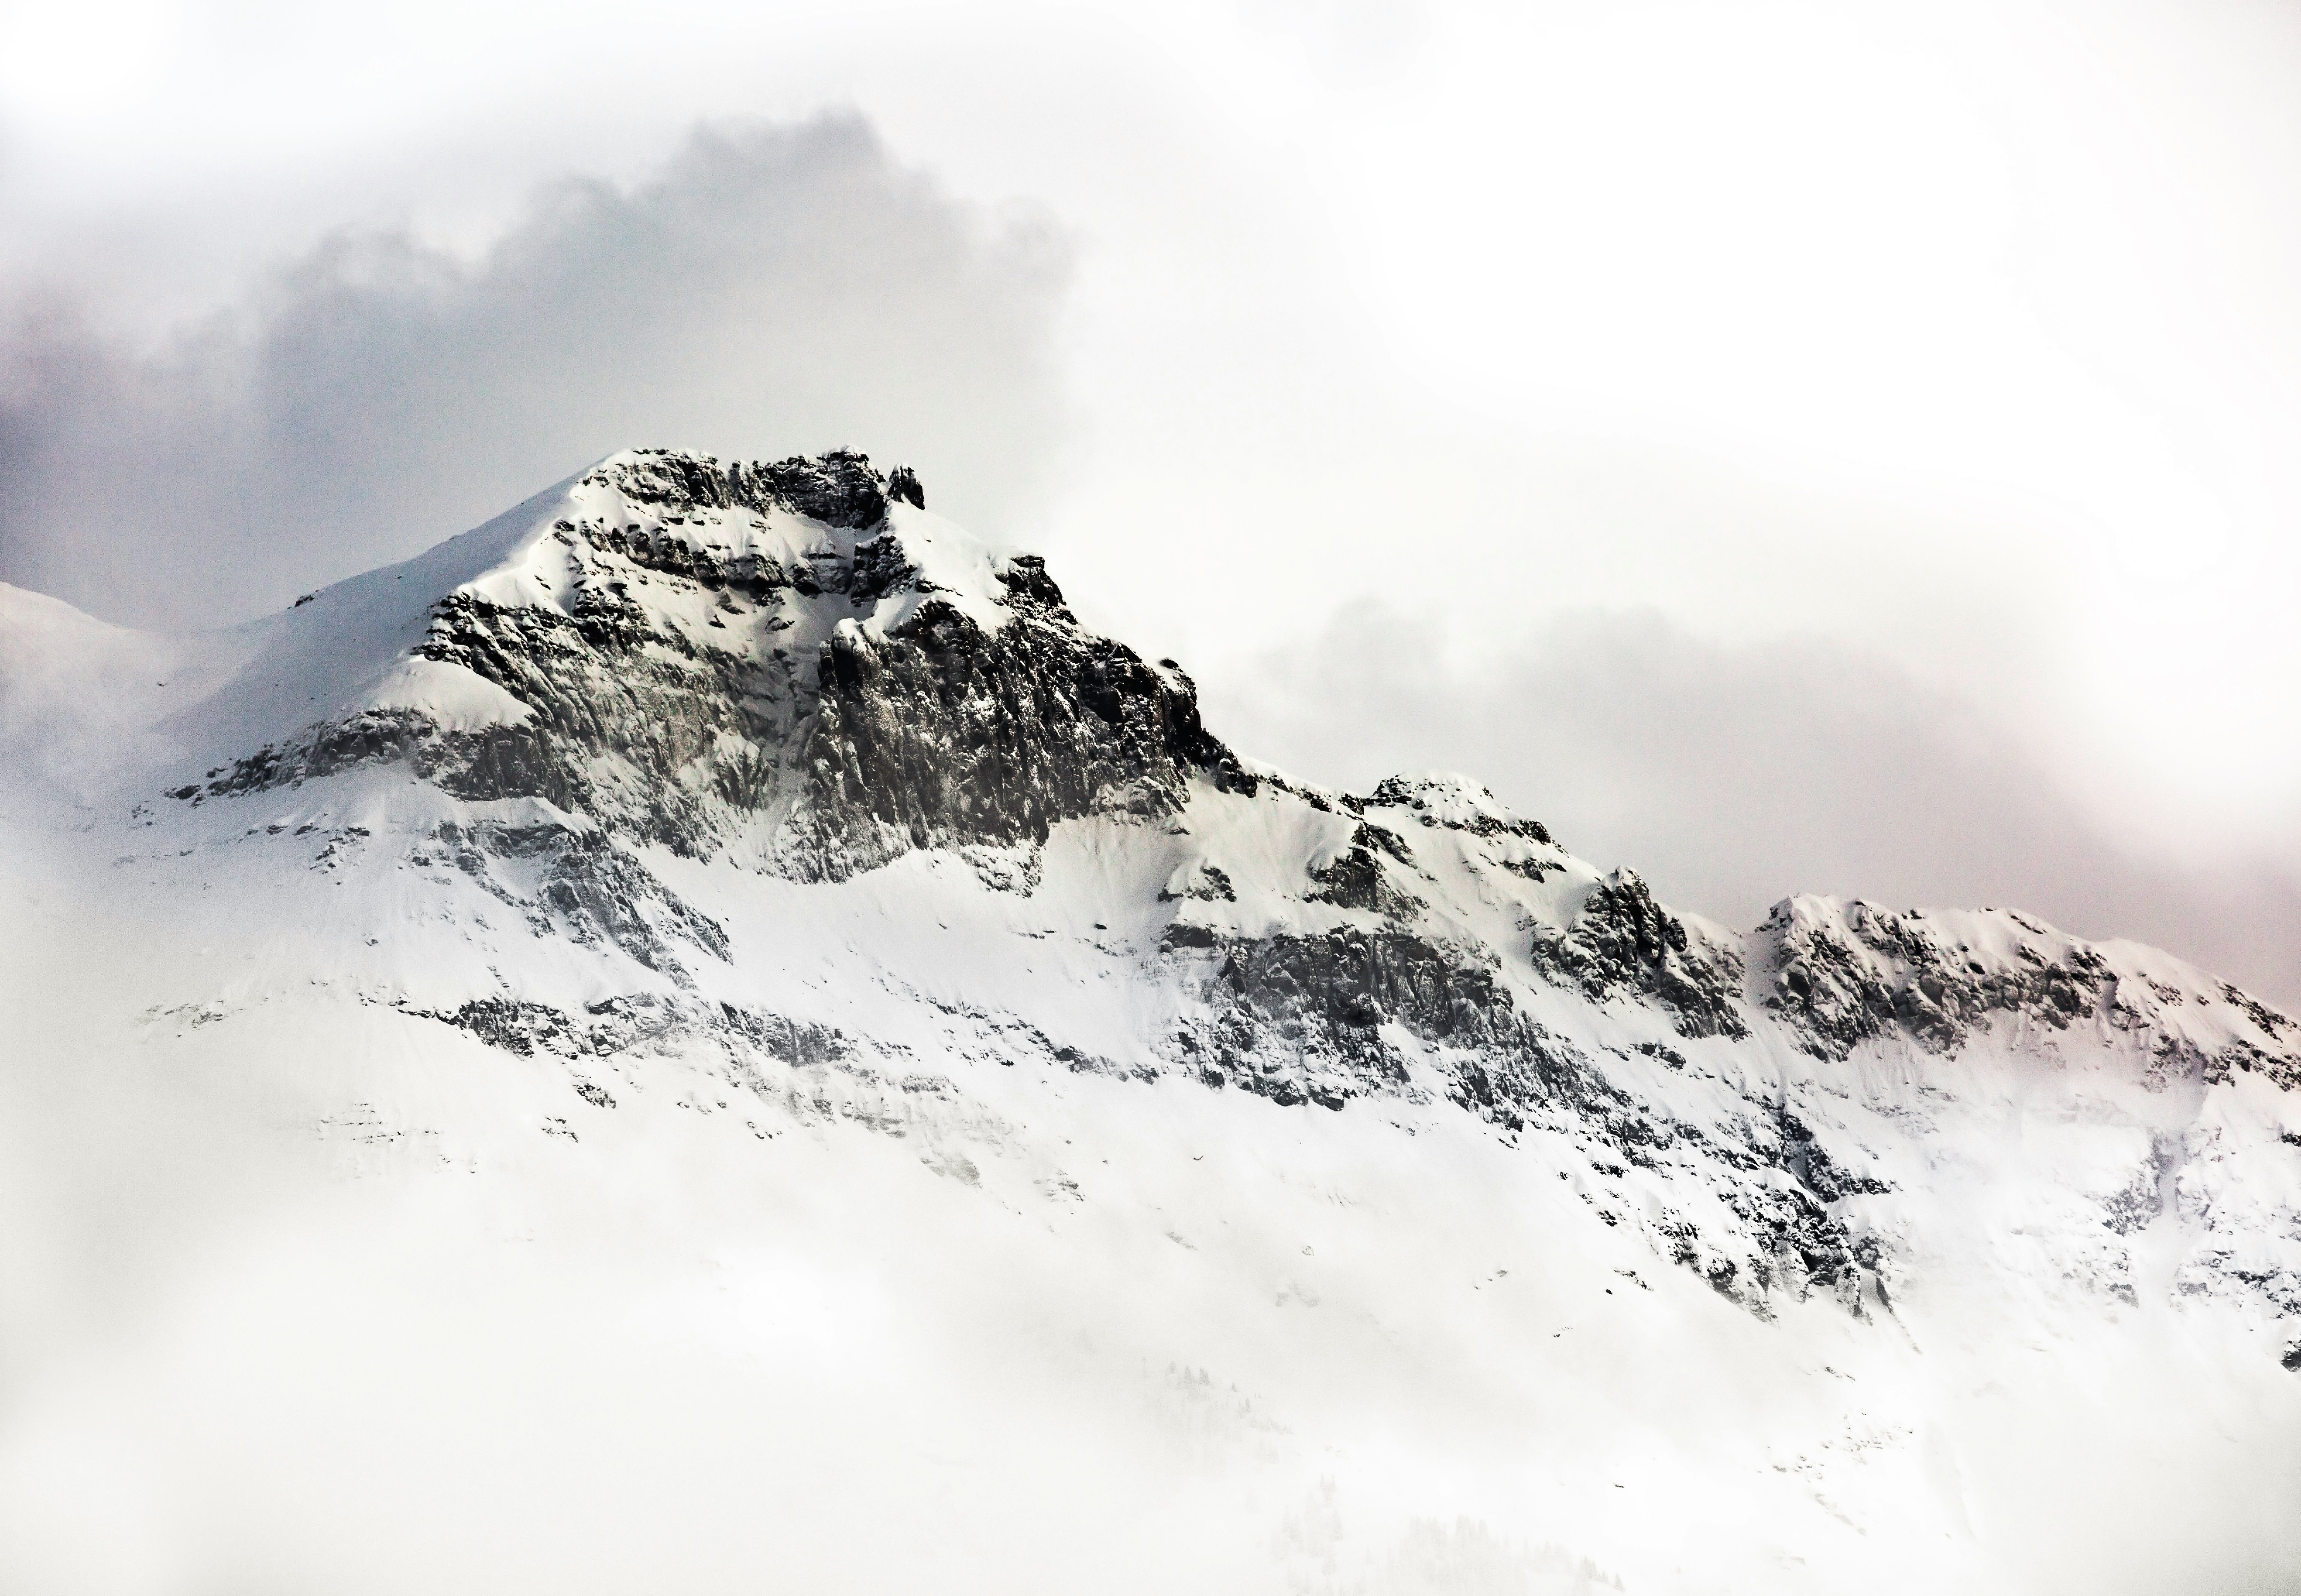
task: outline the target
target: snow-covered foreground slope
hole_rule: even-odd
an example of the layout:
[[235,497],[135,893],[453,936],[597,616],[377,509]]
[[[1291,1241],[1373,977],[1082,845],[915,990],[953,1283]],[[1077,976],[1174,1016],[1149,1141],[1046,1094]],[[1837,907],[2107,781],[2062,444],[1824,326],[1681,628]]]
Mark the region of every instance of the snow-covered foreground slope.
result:
[[1746,936],[1668,911],[1630,872],[1600,873],[1459,778],[1397,779],[1364,796],[1308,790],[1235,756],[1201,725],[1188,677],[1081,630],[1037,561],[988,551],[856,456],[748,468],[649,452],[621,456],[406,565],[364,575],[232,634],[154,639],[0,589],[0,818],[7,857],[0,1168],[0,1591],[2263,1591],[2295,1588],[2301,1519],[2301,1028],[2155,949],[2082,942],[2009,911],[1907,913],[1795,898]]

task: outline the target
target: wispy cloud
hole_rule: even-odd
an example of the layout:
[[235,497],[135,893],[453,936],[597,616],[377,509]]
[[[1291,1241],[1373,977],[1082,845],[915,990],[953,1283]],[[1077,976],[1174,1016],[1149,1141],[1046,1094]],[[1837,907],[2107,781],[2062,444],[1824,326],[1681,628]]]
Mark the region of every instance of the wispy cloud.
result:
[[458,260],[403,230],[341,231],[277,272],[250,300],[144,352],[96,331],[102,310],[58,297],[21,307],[0,349],[0,579],[54,594],[110,619],[140,623],[213,622],[264,610],[310,586],[428,547],[615,447],[658,442],[760,455],[851,444],[915,459],[941,502],[995,516],[1028,499],[1062,429],[1064,405],[1050,345],[1069,267],[1063,238],[1046,224],[963,207],[893,161],[861,120],[834,116],[785,129],[697,132],[654,178],[632,188],[573,180],[540,195],[527,215],[478,261]]
[[2079,793],[2054,773],[2051,755],[1969,698],[1926,686],[1887,661],[1839,643],[1809,639],[1731,645],[1706,639],[1654,614],[1586,612],[1553,619],[1508,648],[1473,655],[1453,648],[1442,625],[1368,604],[1342,612],[1312,644],[1268,655],[1257,672],[1207,683],[1217,731],[1306,776],[1361,788],[1395,769],[1460,768],[1485,781],[1587,858],[1636,866],[1673,903],[1746,928],[1776,899],[1801,890],[1865,897],[1895,906],[2027,907],[2083,936],[2132,938],[2163,946],[2288,1007],[2301,1007],[2301,876],[2286,859],[2239,859],[2201,867],[2188,848],[2144,848],[2096,817],[2117,811],[2119,795]]

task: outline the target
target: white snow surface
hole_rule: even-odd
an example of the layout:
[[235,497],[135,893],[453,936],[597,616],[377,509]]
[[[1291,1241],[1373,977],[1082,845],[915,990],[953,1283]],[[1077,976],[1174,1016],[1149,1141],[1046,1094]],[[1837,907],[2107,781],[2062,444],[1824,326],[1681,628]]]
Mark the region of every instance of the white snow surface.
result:
[[[2095,958],[2116,999],[2064,1028],[1998,1013],[1949,1048],[1878,1034],[1829,1057],[1756,1001],[1776,942],[1689,920],[1692,940],[1745,965],[1747,1036],[1686,1037],[1654,1004],[1560,985],[1529,953],[1616,873],[1528,836],[1494,796],[1462,776],[1402,776],[1358,802],[1272,781],[1248,793],[1194,780],[1180,814],[1068,819],[1038,848],[917,850],[841,882],[789,880],[738,848],[707,859],[617,844],[724,938],[724,956],[642,905],[674,958],[654,965],[536,911],[546,890],[516,857],[466,863],[439,828],[565,821],[543,799],[463,802],[391,763],[189,803],[161,795],[332,719],[400,707],[455,729],[515,723],[530,706],[468,671],[414,654],[448,595],[573,612],[565,522],[590,521],[800,567],[874,536],[741,509],[679,522],[600,481],[603,465],[427,554],[222,635],[155,638],[0,587],[0,1592],[821,1591],[1380,1592],[2280,1592],[2301,1568],[2301,1322],[2277,1303],[2301,1278],[2301,1097],[2263,1068],[2188,1070],[2164,1061],[2290,1049],[2282,1019],[2171,955],[2123,941],[2088,946],[2011,911],[1910,911],[1798,897],[1776,917],[1890,986],[1929,937],[1979,982]],[[1257,939],[1393,923],[1467,957],[1680,1140],[1644,1166],[1557,1124],[1510,1129],[1448,1100],[1443,1047],[1385,1020],[1413,1079],[1336,1109],[1202,1084],[1172,1043],[1219,956],[1176,951],[1170,927]],[[1711,1154],[1753,1102],[1791,1108],[1862,1189],[1828,1205],[1873,1258],[1845,1291],[1728,1297],[1694,1254],[1742,1223]],[[900,502],[888,521],[916,579],[867,605],[829,595],[776,634],[794,652],[847,625],[886,637],[934,594],[994,631],[1007,556]],[[1364,822],[1401,840],[1391,919],[1312,896]],[[548,1007],[621,1043],[494,1047],[442,1017],[486,1002]],[[677,1016],[741,1010],[818,1040],[747,1055]],[[704,596],[658,577],[648,613],[701,635],[716,614]]]

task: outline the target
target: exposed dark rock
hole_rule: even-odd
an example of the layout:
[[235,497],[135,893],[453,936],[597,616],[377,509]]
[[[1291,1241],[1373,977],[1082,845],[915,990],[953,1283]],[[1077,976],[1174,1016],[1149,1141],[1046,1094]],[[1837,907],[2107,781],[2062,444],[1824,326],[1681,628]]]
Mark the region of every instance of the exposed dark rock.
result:
[[1736,1000],[1741,973],[1738,957],[1730,948],[1691,939],[1683,922],[1661,907],[1636,873],[1624,869],[1593,885],[1565,929],[1537,928],[1530,949],[1535,966],[1553,980],[1574,985],[1594,1002],[1626,994],[1648,998],[1669,1010],[1678,1032],[1690,1038],[1748,1034]]
[[[1471,832],[1482,836],[1509,835],[1536,843],[1552,844],[1552,836],[1539,821],[1505,816],[1481,806],[1461,818],[1447,813],[1432,801],[1433,783],[1396,775],[1381,780],[1366,801],[1368,806],[1402,807],[1416,811],[1424,824]],[[1491,806],[1491,795],[1479,790],[1477,796]]]
[[776,506],[841,529],[858,529],[875,525],[885,517],[886,480],[861,453],[837,449],[814,459],[796,456],[774,464],[731,464],[723,470],[714,458],[665,450],[639,450],[634,457],[603,467],[590,479],[614,486],[634,502],[681,508],[742,506],[761,511]]
[[[1761,953],[1758,1001],[1791,1024],[1816,1056],[1841,1059],[1863,1041],[1898,1035],[1933,1053],[1954,1052],[1994,1015],[2013,1015],[2055,1032],[2084,1022],[2130,1035],[2145,1044],[2153,1085],[2184,1077],[2216,1083],[2240,1071],[2259,1072],[2284,1088],[2301,1084],[2301,1055],[2271,1050],[2240,1038],[2208,1052],[2164,1019],[2179,999],[2116,978],[2099,953],[2079,941],[2053,939],[2033,923],[2009,914],[2006,918],[2029,935],[2006,960],[1955,941],[1918,911],[1897,915],[1856,899],[1835,914],[1789,899],[1776,906],[1755,936]],[[2230,1000],[2272,1040],[2293,1023],[2232,988]]]
[[1161,937],[1161,948],[1167,950],[1213,948],[1220,940],[1214,928],[1196,922],[1178,920],[1166,926]]
[[816,459],[793,457],[772,465],[755,465],[746,479],[757,494],[799,514],[833,526],[856,530],[874,525],[884,519],[887,502],[884,479],[871,466],[866,456],[851,451],[834,450]]
[[1326,865],[1311,870],[1309,878],[1319,885],[1310,898],[1345,907],[1376,910],[1384,900],[1385,882],[1379,862],[1364,848],[1351,847]]
[[2040,1020],[2063,1029],[2072,1015],[2093,1007],[2092,993],[2079,991],[2079,972],[2051,965],[2014,972],[1985,973],[1916,918],[1893,915],[1858,901],[1847,907],[1843,928],[1825,921],[1801,924],[1787,903],[1778,905],[1757,933],[1768,950],[1771,978],[1761,985],[1761,1002],[1795,1023],[1814,1051],[1840,1058],[1863,1040],[1904,1032],[1931,1050],[1946,1051],[1963,1042],[1970,1023],[1989,1011],[2037,1005]]
[[956,606],[931,597],[883,640],[845,628],[824,645],[819,667],[816,722],[799,756],[807,800],[792,816],[792,837],[809,873],[829,876],[871,866],[912,847],[1042,840],[1053,822],[1104,809],[1154,816],[1179,809],[1189,774],[1200,770],[1224,784],[1236,770],[1227,750],[1203,729],[1188,681],[1148,666],[1132,650],[1080,629],[1036,562],[1017,562],[1007,580],[1013,621],[989,633]]
[[572,1052],[576,1050],[574,1032],[567,1015],[550,1006],[499,998],[470,1000],[451,1012],[415,1011],[467,1032],[484,1043],[524,1057],[544,1052]]
[[463,1029],[485,1043],[522,1057],[555,1056],[573,1061],[612,1057],[645,1049],[709,1041],[721,1047],[737,1060],[801,1067],[849,1063],[856,1054],[853,1043],[839,1030],[735,1006],[648,993],[614,996],[590,1005],[580,1014],[543,1004],[494,998],[472,1000],[451,1011],[408,1010],[412,1014]]
[[1402,840],[1387,829],[1362,821],[1355,829],[1348,847],[1331,862],[1309,873],[1318,888],[1309,895],[1310,900],[1376,912],[1399,918],[1410,915],[1424,907],[1415,896],[1394,884],[1376,850],[1410,868],[1412,858]]
[[671,946],[676,940],[723,962],[729,957],[729,944],[721,925],[683,901],[611,836],[549,823],[526,826],[484,823],[439,824],[431,840],[438,856],[420,847],[408,859],[414,865],[452,864],[500,902],[518,910],[537,935],[560,935],[580,946],[612,945],[642,965],[685,983],[689,975]]
[[[1705,1235],[1688,1220],[1666,1220],[1671,1252],[1735,1299],[1762,1314],[1770,1292],[1828,1290],[1856,1302],[1862,1269],[1876,1267],[1876,1247],[1853,1235],[1830,1207],[1846,1196],[1885,1190],[1883,1182],[1851,1172],[1795,1114],[1756,1106],[1729,1141],[1710,1139],[1627,1094],[1577,1048],[1523,1014],[1495,973],[1479,961],[1402,931],[1341,928],[1322,937],[1232,938],[1180,922],[1169,929],[1166,948],[1204,972],[1205,1017],[1178,1029],[1173,1041],[1178,1060],[1209,1084],[1236,1087],[1286,1105],[1313,1103],[1338,1109],[1355,1098],[1414,1093],[1418,1059],[1438,1072],[1437,1083],[1451,1100],[1510,1133],[1556,1132],[1590,1149],[1594,1171],[1619,1179],[1627,1165],[1654,1167],[1681,1144],[1707,1154],[1712,1191],[1737,1221],[1736,1234]],[[1602,1216],[1634,1219],[1635,1210],[1593,1195]],[[1795,1184],[1785,1188],[1773,1170],[1789,1171]],[[1406,1046],[1392,1028],[1427,1046]],[[1657,1043],[1654,1056],[1684,1058]]]
[[2256,1027],[2273,1040],[2281,1040],[2287,1031],[2301,1032],[2301,1023],[2273,1010],[2232,984],[2223,983],[2220,989],[2222,999],[2245,1013]]
[[[809,658],[719,648],[652,618],[620,574],[632,567],[758,602],[809,595],[865,614],[892,592],[926,592],[896,537],[883,533],[792,572],[754,556],[729,561],[669,531],[559,523],[584,575],[567,611],[455,594],[438,605],[421,656],[472,671],[529,708],[526,720],[475,731],[448,730],[410,710],[369,711],[249,756],[182,797],[216,796],[292,784],[370,762],[405,762],[455,796],[474,800],[540,798],[620,834],[696,856],[763,815],[781,819],[774,861],[803,879],[839,879],[918,847],[1036,844],[1054,823],[1100,810],[1159,815],[1179,807],[1192,774],[1246,792],[1256,783],[1201,723],[1190,678],[1081,628],[1038,558],[1017,557],[1000,573],[1008,619],[993,630],[933,594],[885,636],[838,625]],[[859,454],[722,472],[708,459],[653,453],[608,469],[616,487],[667,514],[770,501],[839,526],[874,526],[884,515],[878,479]]]
[[664,937],[674,935],[723,961],[728,957],[728,940],[718,923],[688,906],[613,840],[600,834],[568,831],[543,876],[543,896],[581,940],[585,929],[607,939],[643,965],[672,973],[679,967]]
[[[1182,949],[1204,948],[1217,956],[1205,990],[1210,1005],[1206,1022],[1186,1032],[1187,1048],[1202,1074],[1285,1102],[1318,1101],[1337,1107],[1351,1097],[1401,1088],[1410,1077],[1406,1057],[1378,1030],[1393,1019],[1415,1035],[1461,1049],[1505,1049],[1524,1040],[1510,996],[1497,988],[1491,972],[1404,932],[1341,928],[1323,937],[1226,938],[1179,923],[1169,930],[1167,947]],[[1516,1113],[1511,1102],[1475,1083],[1462,1090],[1483,1111],[1504,1124]],[[1518,1074],[1497,1052],[1495,1067],[1506,1074]]]
[[1216,957],[1208,968],[1209,1020],[1189,1032],[1190,1051],[1201,1073],[1284,1101],[1318,1100],[1336,1107],[1351,1097],[1398,1090],[1410,1079],[1409,1056],[1381,1032],[1390,1023],[1437,1049],[1448,1097],[1509,1130],[1522,1130],[1536,1108],[1555,1107],[1604,1116],[1620,1110],[1626,1102],[1584,1056],[1524,1015],[1486,965],[1402,931],[1341,927],[1321,937],[1225,938],[1177,925],[1167,943],[1179,951],[1204,947]]
[[1850,1195],[1875,1195],[1891,1191],[1891,1186],[1876,1176],[1848,1170],[1831,1157],[1811,1129],[1786,1107],[1780,1115],[1779,1165],[1822,1203],[1835,1202]]
[[632,459],[615,462],[597,469],[584,480],[611,484],[636,503],[687,506],[707,505],[721,508],[746,500],[744,491],[737,487],[742,469],[737,465],[723,472],[714,459],[660,448],[634,450]]
[[1169,902],[1185,899],[1207,902],[1234,902],[1236,895],[1233,883],[1227,873],[1213,865],[1201,863],[1192,872],[1188,882],[1178,892],[1161,889],[1158,896],[1159,902]]

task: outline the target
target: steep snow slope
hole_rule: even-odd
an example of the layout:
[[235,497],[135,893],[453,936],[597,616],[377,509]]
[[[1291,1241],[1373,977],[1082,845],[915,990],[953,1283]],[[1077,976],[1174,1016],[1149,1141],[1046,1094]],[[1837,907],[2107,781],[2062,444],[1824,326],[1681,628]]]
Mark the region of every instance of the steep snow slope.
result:
[[1201,724],[1189,677],[1081,629],[1039,561],[986,549],[858,455],[747,467],[649,450],[616,456],[464,537],[223,636],[148,639],[11,591],[0,609],[0,730],[8,850],[7,1367],[0,1525],[29,1590],[630,1588],[1424,1590],[2275,1589],[2301,1550],[2288,1504],[2301,1459],[2301,1035],[2289,1019],[2160,951],[2074,940],[2012,911],[1919,912],[1793,898],[1747,936],[1668,910],[1630,871],[1600,873],[1461,778],[1398,777],[1361,796],[1311,790],[1234,756]]

